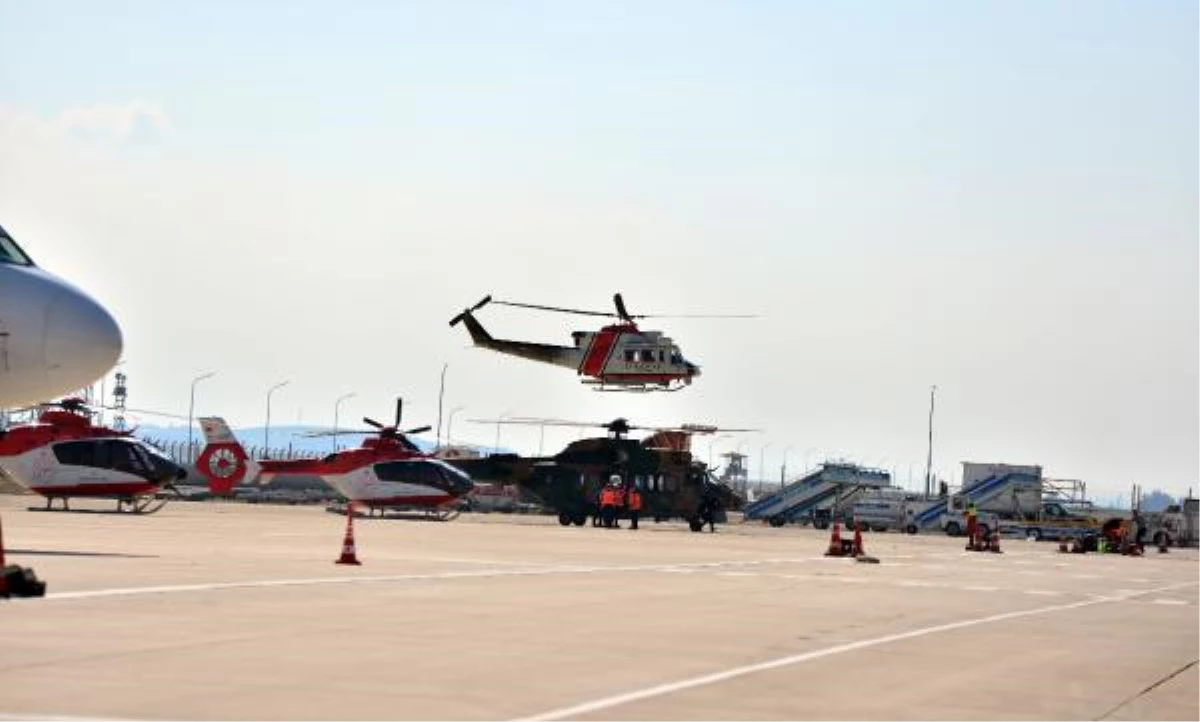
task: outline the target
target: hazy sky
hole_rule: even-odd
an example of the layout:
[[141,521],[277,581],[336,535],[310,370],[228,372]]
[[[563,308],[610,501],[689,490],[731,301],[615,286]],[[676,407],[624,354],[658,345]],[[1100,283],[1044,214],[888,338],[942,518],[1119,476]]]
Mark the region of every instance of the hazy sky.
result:
[[[197,414],[223,414],[236,424],[262,424],[268,386],[290,380],[273,398],[274,419],[330,424],[336,397],[354,391],[341,417],[388,417],[395,395],[407,398],[406,421],[436,423],[439,372],[446,363],[446,415],[456,406],[455,440],[494,443],[495,427],[466,421],[505,414],[605,421],[621,414],[641,423],[706,422],[766,430],[712,441],[715,454],[740,448],[777,475],[786,448],[792,470],[832,455],[895,469],[901,485],[924,474],[929,386],[938,385],[933,467],[957,480],[960,460],[1041,464],[1050,477],[1084,479],[1097,494],[1125,493],[1133,481],[1179,493],[1197,485],[1200,376],[1197,4],[1162,2],[479,2],[0,3],[0,221],[41,265],[76,282],[109,306],[124,328],[130,405],[186,413],[191,378],[215,370],[198,388]],[[514,300],[606,309],[619,290],[634,313],[761,313],[758,320],[657,323],[705,373],[694,386],[676,394],[602,394],[587,390],[570,371],[476,350],[449,318],[487,293]],[[479,317],[498,336],[562,343],[595,321],[492,307]],[[500,443],[536,452],[539,429],[508,427]],[[544,447],[555,450],[578,432],[547,428]]]

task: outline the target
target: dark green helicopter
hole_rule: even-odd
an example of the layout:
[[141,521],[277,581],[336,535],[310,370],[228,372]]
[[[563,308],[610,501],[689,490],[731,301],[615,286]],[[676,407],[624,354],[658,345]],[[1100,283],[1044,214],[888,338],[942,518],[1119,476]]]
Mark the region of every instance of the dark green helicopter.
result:
[[[510,418],[499,420],[472,420],[481,423],[501,423],[605,428],[608,436],[574,441],[556,455],[545,457],[524,457],[514,454],[495,454],[481,459],[445,459],[477,481],[518,485],[557,512],[561,525],[584,525],[588,517],[597,515],[599,492],[615,473],[626,487],[635,486],[641,491],[643,502],[642,517],[658,521],[677,518],[685,519],[693,531],[700,531],[704,524],[702,513],[707,499],[716,521],[725,522],[725,510],[738,510],[745,502],[734,490],[714,478],[705,464],[694,459],[690,449],[691,435],[728,431],[756,431],[752,429],[720,429],[714,426],[686,425],[678,427],[637,427],[622,418],[604,424],[525,418]],[[632,429],[655,432],[643,440],[625,438]]]

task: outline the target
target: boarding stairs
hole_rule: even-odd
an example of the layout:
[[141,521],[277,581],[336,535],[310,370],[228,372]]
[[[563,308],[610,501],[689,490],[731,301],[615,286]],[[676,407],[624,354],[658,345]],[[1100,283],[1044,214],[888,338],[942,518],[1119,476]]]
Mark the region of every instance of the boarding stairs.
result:
[[[1024,473],[1013,472],[985,477],[958,491],[954,496],[963,500],[963,506],[972,503],[980,507],[1001,497],[1006,493],[1012,494],[1014,485],[1038,480],[1034,476]],[[945,499],[940,499],[913,516],[911,522],[919,528],[925,528],[938,523],[942,515],[947,512],[948,506]]]
[[890,485],[890,477],[886,472],[859,467],[855,465],[826,463],[802,476],[782,489],[747,506],[744,513],[745,519],[758,519],[780,524],[796,521],[815,509],[844,504],[856,493],[867,487],[881,487]]

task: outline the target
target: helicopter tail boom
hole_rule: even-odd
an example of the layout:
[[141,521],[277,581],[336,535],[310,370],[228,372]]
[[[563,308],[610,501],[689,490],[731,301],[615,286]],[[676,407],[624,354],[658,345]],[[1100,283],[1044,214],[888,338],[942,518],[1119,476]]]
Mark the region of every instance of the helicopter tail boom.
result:
[[450,326],[454,326],[461,322],[465,325],[475,345],[483,348],[540,362],[576,369],[579,364],[580,351],[576,348],[494,338],[474,316],[473,312],[492,300],[490,295],[473,307],[465,310],[450,321]]

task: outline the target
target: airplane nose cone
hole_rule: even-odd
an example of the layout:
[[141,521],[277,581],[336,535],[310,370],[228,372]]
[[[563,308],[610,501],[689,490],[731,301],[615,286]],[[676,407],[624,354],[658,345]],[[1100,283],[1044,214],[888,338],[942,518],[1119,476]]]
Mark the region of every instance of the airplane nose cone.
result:
[[122,334],[116,322],[106,310],[83,292],[73,288],[65,288],[50,304],[46,315],[45,358],[50,378],[56,385],[79,388],[89,384],[105,374],[116,364],[123,349]]

